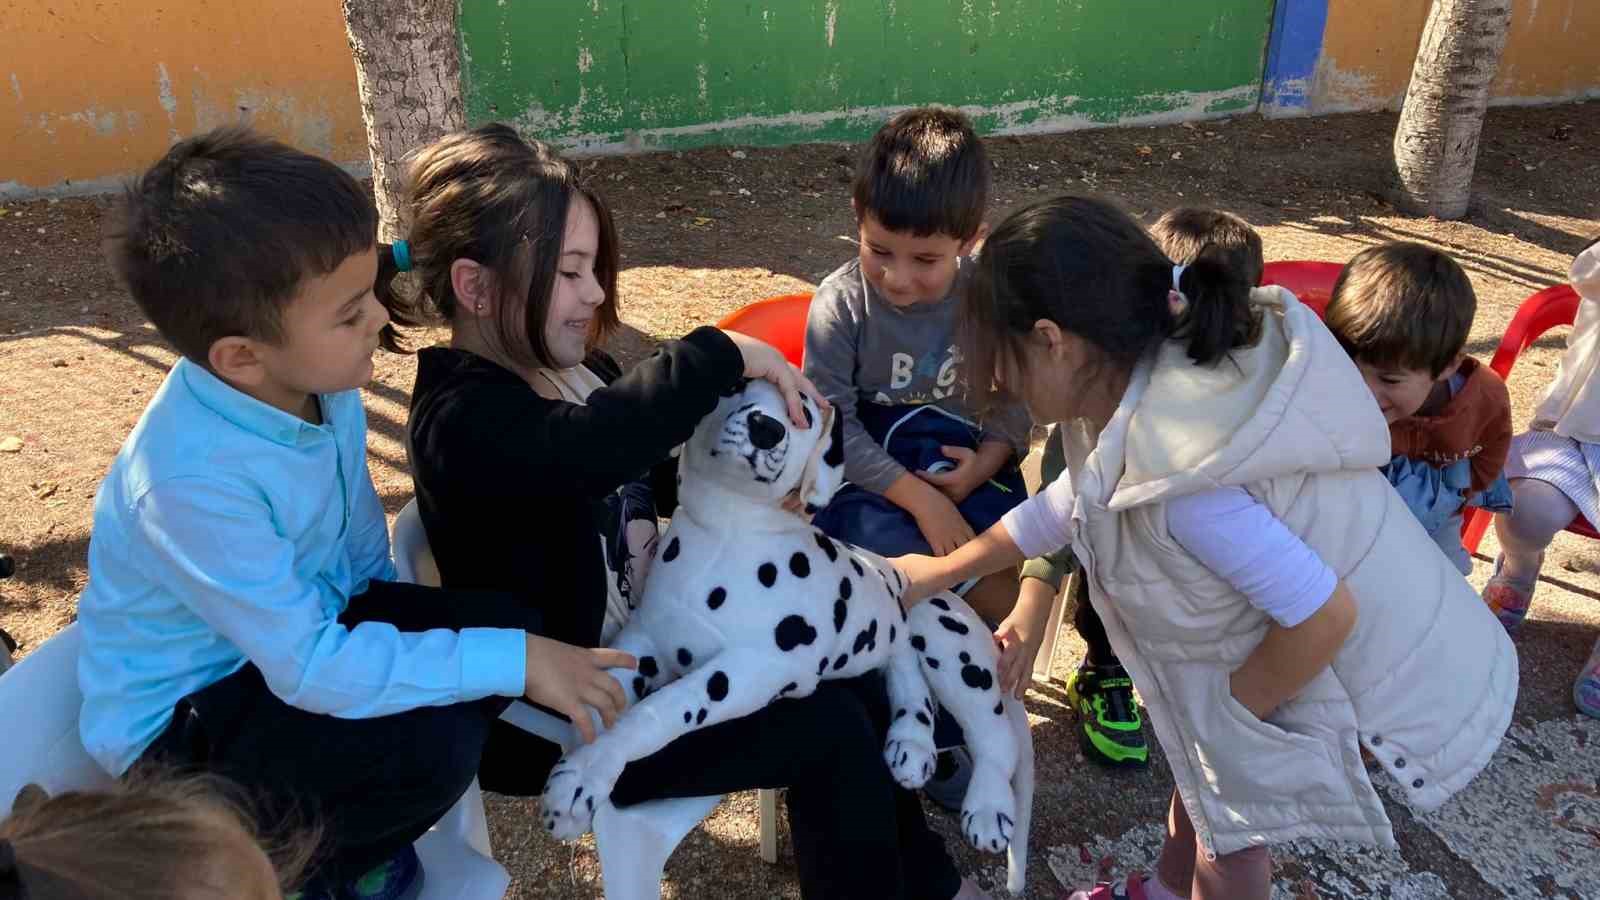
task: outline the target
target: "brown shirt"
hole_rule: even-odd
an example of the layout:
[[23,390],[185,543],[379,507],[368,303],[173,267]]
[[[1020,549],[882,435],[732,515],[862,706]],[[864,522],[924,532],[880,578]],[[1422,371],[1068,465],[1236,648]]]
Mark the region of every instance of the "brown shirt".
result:
[[1509,394],[1499,375],[1469,356],[1463,362],[1459,372],[1466,381],[1438,415],[1414,416],[1390,424],[1392,453],[1423,461],[1441,467],[1465,458],[1471,460],[1471,492],[1481,491],[1499,477],[1506,460],[1512,435]]

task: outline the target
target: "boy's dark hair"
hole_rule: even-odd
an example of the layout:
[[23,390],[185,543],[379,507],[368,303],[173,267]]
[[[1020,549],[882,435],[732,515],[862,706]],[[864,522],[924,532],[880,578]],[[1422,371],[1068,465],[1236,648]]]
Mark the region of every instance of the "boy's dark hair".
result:
[[357,180],[331,162],[300,151],[242,127],[228,126],[181,141],[127,188],[106,226],[105,247],[110,266],[157,330],[186,358],[207,367],[211,345],[221,337],[242,336],[272,342],[282,340],[282,312],[308,278],[328,275],[350,257],[375,246],[377,218],[373,199]]
[[599,346],[619,325],[616,285],[620,255],[613,217],[601,197],[580,180],[577,169],[541,142],[524,140],[511,126],[491,122],[471,130],[451,133],[417,151],[408,164],[407,197],[411,230],[407,240],[417,297],[402,299],[391,282],[398,272],[390,245],[381,246],[376,293],[396,324],[415,325],[436,317],[451,320],[458,302],[451,281],[452,262],[470,258],[491,271],[501,291],[528,281],[526,303],[500,303],[494,337],[509,356],[523,365],[546,366],[552,363],[543,333],[560,262],[568,212],[573,202],[587,202],[596,217],[599,235],[593,270],[607,297],[596,310],[588,347]]
[[1151,235],[1175,264],[1190,265],[1208,245],[1220,248],[1229,265],[1235,266],[1250,286],[1260,284],[1264,269],[1264,257],[1261,237],[1243,218],[1225,211],[1200,207],[1178,207],[1163,214],[1151,228]]
[[1182,274],[1179,288],[1189,301],[1183,313],[1175,317],[1168,296],[1173,287],[1172,262],[1131,215],[1101,198],[1067,195],[1036,202],[1011,213],[989,234],[980,253],[972,286],[962,299],[962,340],[970,371],[1026,373],[1023,345],[1036,322],[1044,318],[1087,341],[1100,354],[1094,370],[1112,369],[1131,370],[1147,350],[1165,339],[1180,340],[1196,365],[1210,366],[1226,358],[1231,350],[1254,343],[1260,335],[1260,315],[1249,305],[1250,286],[1217,246],[1207,246]]
[[1325,316],[1327,326],[1352,358],[1374,365],[1427,371],[1436,378],[1449,367],[1464,349],[1475,316],[1476,300],[1473,287],[1462,267],[1448,255],[1434,248],[1411,242],[1391,242],[1364,249],[1349,261],[1335,282]]
[[992,173],[987,154],[970,120],[958,111],[937,107],[920,107],[897,114],[874,135],[859,160],[852,192],[858,222],[868,213],[890,231],[909,232],[919,238],[940,233],[966,241],[978,234],[987,205]]

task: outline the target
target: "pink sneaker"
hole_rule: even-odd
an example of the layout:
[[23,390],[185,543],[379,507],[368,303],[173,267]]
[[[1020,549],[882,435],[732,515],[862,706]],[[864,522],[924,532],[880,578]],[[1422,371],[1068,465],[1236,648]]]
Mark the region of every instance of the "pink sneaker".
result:
[[1597,640],[1573,688],[1573,695],[1578,711],[1591,717],[1600,718],[1600,639]]
[[[1482,598],[1485,603],[1501,622],[1508,632],[1515,632],[1527,615],[1537,580],[1533,578],[1514,580],[1502,574],[1504,556],[1497,558],[1494,570],[1483,591]],[[1543,555],[1539,561],[1542,568]]]
[[1160,900],[1168,894],[1156,888],[1156,883],[1150,878],[1140,872],[1134,872],[1114,882],[1103,882],[1088,890],[1078,890],[1067,895],[1066,900]]

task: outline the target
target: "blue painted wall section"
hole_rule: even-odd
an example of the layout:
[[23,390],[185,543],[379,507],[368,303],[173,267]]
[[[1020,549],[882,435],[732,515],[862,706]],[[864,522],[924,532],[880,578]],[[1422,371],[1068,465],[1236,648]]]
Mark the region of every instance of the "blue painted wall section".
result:
[[1276,0],[1262,88],[1261,107],[1264,113],[1281,115],[1307,111],[1328,17],[1329,0]]

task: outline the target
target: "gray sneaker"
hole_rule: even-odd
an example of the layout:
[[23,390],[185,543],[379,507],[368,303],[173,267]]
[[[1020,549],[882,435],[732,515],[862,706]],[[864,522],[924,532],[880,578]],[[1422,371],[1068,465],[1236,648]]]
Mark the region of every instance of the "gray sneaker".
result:
[[935,772],[922,789],[925,795],[941,807],[952,812],[960,812],[972,776],[973,764],[970,754],[965,747],[956,747],[939,754]]

